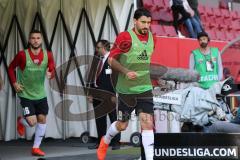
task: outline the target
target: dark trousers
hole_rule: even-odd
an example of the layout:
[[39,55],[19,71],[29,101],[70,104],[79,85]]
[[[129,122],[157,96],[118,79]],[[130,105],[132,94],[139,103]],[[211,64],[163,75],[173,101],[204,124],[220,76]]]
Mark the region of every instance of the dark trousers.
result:
[[[178,33],[178,25],[183,22],[188,18],[190,18],[190,14],[185,10],[183,6],[179,5],[175,6],[174,5],[170,8],[172,9],[173,21],[173,25],[177,33]],[[183,15],[182,16],[182,17],[179,21],[179,14]]]
[[[117,119],[117,114],[116,109],[111,112],[101,117],[96,119],[96,126],[98,134],[97,143],[100,143],[101,137],[105,135],[107,130],[107,115],[109,116],[110,120],[111,123],[115,122]],[[112,140],[111,144],[119,143],[120,139],[120,133],[118,133]],[[97,100],[93,100],[93,107],[96,108],[101,102]]]

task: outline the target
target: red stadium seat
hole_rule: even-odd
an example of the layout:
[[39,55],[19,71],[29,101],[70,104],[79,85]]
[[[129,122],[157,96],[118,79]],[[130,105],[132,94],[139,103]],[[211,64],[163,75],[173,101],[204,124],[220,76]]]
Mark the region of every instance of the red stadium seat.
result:
[[162,15],[160,19],[160,20],[167,21],[173,21],[173,18],[172,11],[168,9],[163,9],[161,13]]
[[228,30],[232,30],[233,29],[232,24],[232,19],[224,19],[224,22]]
[[218,27],[216,25],[216,19],[215,21],[216,18],[212,16],[204,16],[200,17],[202,18],[202,23],[205,27],[210,28]]
[[158,20],[153,20],[152,19],[151,24],[157,24],[158,26],[159,22]]
[[220,9],[223,17],[228,18],[230,18],[230,14],[228,9]]
[[240,11],[236,11],[237,15],[237,19],[240,19]]
[[[228,26],[226,22],[225,23],[226,19],[223,17],[219,17],[215,19],[215,24],[216,28],[223,29],[228,29]],[[230,23],[229,20],[228,22]]]
[[205,15],[206,14],[205,10],[205,6],[199,4],[198,9],[200,16]]
[[154,3],[153,0],[143,0],[143,6],[147,9],[151,11],[151,9],[152,11],[154,7]]
[[163,0],[165,6],[170,8],[169,4],[169,0]]
[[166,34],[162,25],[156,24],[152,24],[151,26],[151,30],[153,34],[155,34],[159,36],[165,36]]
[[212,7],[205,6],[205,10],[206,14],[204,15],[210,16],[214,16],[213,9]]
[[163,0],[153,0],[153,1],[156,6],[156,10],[160,10],[161,9],[166,8]]
[[225,41],[227,41],[227,39],[224,31],[220,30],[216,30],[215,33],[216,31],[216,36],[218,40]]
[[176,31],[175,30],[173,26],[163,26],[164,30],[165,30],[166,36],[173,37],[177,37]]
[[169,0],[163,0],[163,4],[165,9],[171,10],[169,3]]
[[161,21],[166,21],[168,22],[173,20],[172,13],[170,12],[171,10],[167,7],[165,5],[164,0],[143,0],[143,3],[144,7],[148,8],[150,11],[152,16],[152,20],[156,21],[163,20]]
[[205,28],[205,30],[208,34],[209,35],[211,40],[216,40],[217,39],[216,35],[215,30],[209,28]]
[[161,16],[162,16],[161,13],[163,11],[159,10],[160,11],[153,10],[155,11],[151,11],[152,20],[157,21],[159,21]]
[[236,37],[240,36],[240,30],[239,32],[237,31],[232,30],[231,33],[232,33],[234,38],[238,38]]
[[236,19],[238,20],[232,21],[232,28],[237,31],[240,31],[240,20]]
[[150,13],[152,14],[152,20],[159,20],[167,22],[173,21],[173,17],[171,12],[167,9],[161,9],[161,10]]
[[236,37],[234,32],[232,31],[223,30],[223,31],[226,35],[226,39],[227,41],[231,41],[235,39]]
[[219,8],[213,8],[213,12],[216,18],[217,17],[221,17],[221,15],[222,17],[221,12]]
[[206,16],[201,16],[201,21],[204,28],[209,27],[206,19]]
[[236,11],[230,11],[229,14],[230,12],[230,16],[232,20],[234,20],[238,19],[238,12]]

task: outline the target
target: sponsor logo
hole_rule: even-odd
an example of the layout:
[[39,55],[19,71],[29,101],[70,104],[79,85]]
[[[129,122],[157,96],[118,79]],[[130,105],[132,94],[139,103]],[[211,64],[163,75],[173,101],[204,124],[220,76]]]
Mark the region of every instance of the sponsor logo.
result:
[[198,62],[200,64],[204,63],[203,62],[203,59],[199,59]]
[[148,60],[149,56],[148,58],[147,53],[145,49],[137,58],[139,60]]
[[205,159],[223,159],[227,160],[228,158],[233,159],[238,159],[238,148],[237,146],[217,147],[212,146],[210,147],[205,147],[199,146],[193,147],[181,146],[183,147],[178,147],[174,148],[170,147],[158,148],[154,150],[154,152],[155,158],[160,159],[170,158],[170,157],[174,158],[178,157],[195,159],[195,158],[200,159],[198,158]]
[[154,97],[153,99],[155,104],[156,103],[163,103],[172,104],[181,105],[182,103],[182,96],[179,94],[172,93],[169,93],[162,95],[158,97]]
[[215,57],[213,57],[211,58],[213,62],[216,62],[217,60],[217,58]]
[[223,91],[228,91],[232,89],[230,85],[226,84],[222,87]]
[[218,81],[218,75],[208,75],[206,76],[201,76],[200,82],[201,80],[201,82],[208,81],[214,81],[212,80],[217,81]]

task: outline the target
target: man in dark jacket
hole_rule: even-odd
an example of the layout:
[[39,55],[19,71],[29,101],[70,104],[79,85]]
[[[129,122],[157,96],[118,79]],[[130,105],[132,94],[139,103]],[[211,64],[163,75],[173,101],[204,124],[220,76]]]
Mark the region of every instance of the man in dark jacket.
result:
[[[94,88],[104,91],[110,92],[114,94],[115,96],[115,92],[111,81],[111,71],[110,67],[108,63],[108,57],[110,53],[110,43],[106,40],[99,40],[96,45],[96,52],[99,59],[97,67],[95,67],[95,71],[94,82],[92,86]],[[103,137],[106,133],[107,127],[107,114],[105,114],[100,117],[96,117],[96,124],[98,135],[97,139],[97,143],[92,146],[87,147],[90,149],[97,149],[99,145],[102,135]],[[100,105],[101,103],[102,102],[90,96],[90,101],[92,101],[95,112],[95,116],[98,107],[106,107],[101,109],[106,111],[108,106],[106,106]],[[120,140],[120,132],[114,139],[112,143],[112,149],[115,150],[120,148],[119,142]],[[115,109],[108,113],[111,123],[112,123],[117,120],[117,116],[116,109]],[[116,97],[114,96],[110,98],[113,103],[116,103]],[[93,64],[92,66],[96,65],[97,64]]]

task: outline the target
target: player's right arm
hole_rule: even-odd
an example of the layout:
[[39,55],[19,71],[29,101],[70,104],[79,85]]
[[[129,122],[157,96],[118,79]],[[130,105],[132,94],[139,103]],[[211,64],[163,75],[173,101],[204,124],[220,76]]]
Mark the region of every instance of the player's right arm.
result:
[[131,46],[131,38],[128,32],[123,32],[119,34],[114,43],[113,47],[110,52],[110,54],[108,60],[109,65],[116,71],[117,71],[122,74],[126,75],[129,79],[134,79],[138,76],[137,75],[135,71],[132,71],[125,67],[118,61],[119,55],[126,53],[130,50]]
[[16,92],[21,92],[23,90],[23,86],[17,82],[15,74],[15,70],[18,66],[21,70],[24,70],[26,62],[26,58],[24,52],[22,51],[20,51],[14,58],[10,64],[8,68],[8,72],[10,79],[10,81],[14,88]]

